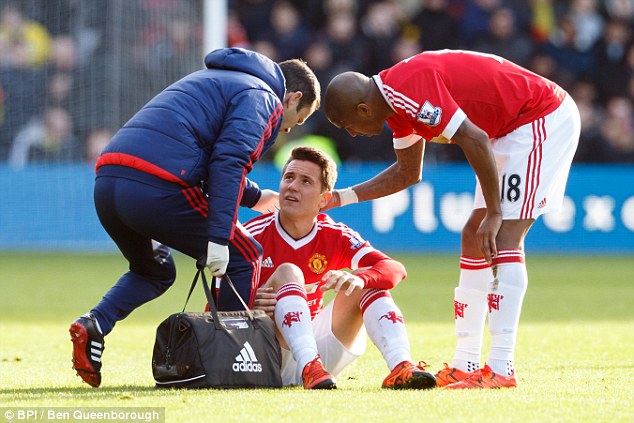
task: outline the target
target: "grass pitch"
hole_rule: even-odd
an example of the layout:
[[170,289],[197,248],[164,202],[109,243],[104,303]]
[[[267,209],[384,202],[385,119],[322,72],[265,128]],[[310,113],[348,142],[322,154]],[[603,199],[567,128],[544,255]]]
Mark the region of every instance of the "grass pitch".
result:
[[[337,392],[305,391],[299,387],[276,390],[233,390],[167,391],[154,389],[150,363],[156,325],[172,312],[180,311],[195,268],[188,258],[177,256],[178,277],[174,286],[160,298],[143,306],[116,327],[106,340],[102,387],[96,390],[81,382],[71,369],[71,346],[68,333],[69,323],[93,306],[126,268],[124,260],[117,255],[24,254],[0,253],[0,407],[164,407],[166,422],[255,422],[401,422],[405,421],[490,422],[634,422],[632,403],[634,392],[634,312],[632,308],[634,263],[633,257],[541,257],[528,255],[529,286],[520,323],[516,360],[520,386],[516,390],[480,391],[387,391],[379,388],[388,371],[377,349],[369,342],[367,353],[339,375]],[[452,300],[458,274],[457,257],[425,256],[396,256],[405,263],[410,277],[392,292],[405,316],[414,358],[426,361],[434,372],[452,357],[454,345]],[[200,291],[187,308],[199,311],[204,302]],[[0,421],[7,421],[2,409]],[[485,352],[489,338],[485,333]]]

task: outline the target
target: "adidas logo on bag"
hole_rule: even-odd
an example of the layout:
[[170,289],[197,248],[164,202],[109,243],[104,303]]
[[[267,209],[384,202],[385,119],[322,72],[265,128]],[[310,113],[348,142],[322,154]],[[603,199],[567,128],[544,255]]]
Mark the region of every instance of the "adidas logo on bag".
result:
[[244,346],[237,357],[236,355],[235,361],[232,367],[234,372],[262,372],[262,365],[258,361],[254,351],[248,341],[243,344]]

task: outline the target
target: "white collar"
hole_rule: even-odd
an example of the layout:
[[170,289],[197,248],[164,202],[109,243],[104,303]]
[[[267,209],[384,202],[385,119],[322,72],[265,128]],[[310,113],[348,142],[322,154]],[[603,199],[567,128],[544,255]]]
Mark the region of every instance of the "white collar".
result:
[[279,219],[279,212],[275,214],[276,229],[281,238],[291,247],[296,250],[306,245],[312,241],[315,237],[317,233],[318,229],[318,224],[316,221],[312,229],[307,235],[297,240],[296,240],[289,235],[283,228]]

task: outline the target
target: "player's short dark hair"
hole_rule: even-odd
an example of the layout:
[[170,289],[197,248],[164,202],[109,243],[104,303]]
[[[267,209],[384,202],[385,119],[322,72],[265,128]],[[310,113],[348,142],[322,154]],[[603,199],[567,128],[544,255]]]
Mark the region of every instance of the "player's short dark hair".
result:
[[291,59],[278,63],[286,80],[286,90],[292,92],[302,91],[302,97],[297,108],[298,111],[308,106],[309,107],[316,101],[317,110],[320,106],[321,92],[319,83],[314,73],[302,59]]
[[311,162],[317,164],[321,170],[321,176],[322,192],[331,191],[333,190],[337,177],[337,166],[333,159],[321,150],[308,146],[298,146],[291,151],[291,155],[283,167],[282,173],[283,175],[289,163],[294,160],[299,160]]

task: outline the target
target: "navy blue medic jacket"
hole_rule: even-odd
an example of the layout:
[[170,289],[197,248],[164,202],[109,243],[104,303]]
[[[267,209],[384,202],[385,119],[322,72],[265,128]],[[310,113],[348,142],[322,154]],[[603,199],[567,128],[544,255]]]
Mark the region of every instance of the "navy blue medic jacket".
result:
[[[257,203],[261,194],[257,185],[246,178],[254,162],[273,145],[282,122],[285,79],[278,65],[261,54],[239,48],[217,49],[205,57],[206,69],[195,72],[170,85],[139,110],[114,136],[97,161],[97,173],[102,166],[107,166],[109,174],[116,174],[118,166],[134,168],[179,185],[194,208],[207,217],[209,240],[225,246],[232,239],[239,205],[251,207]],[[199,190],[200,186],[207,186],[208,198],[204,199]]]

